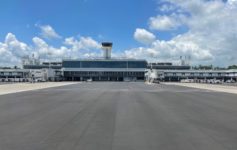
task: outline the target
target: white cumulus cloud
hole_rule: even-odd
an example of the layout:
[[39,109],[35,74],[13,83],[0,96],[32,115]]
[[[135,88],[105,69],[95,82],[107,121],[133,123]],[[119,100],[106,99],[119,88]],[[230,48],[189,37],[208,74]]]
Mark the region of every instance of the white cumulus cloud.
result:
[[40,28],[41,32],[40,35],[45,38],[48,39],[58,39],[62,37],[53,29],[54,28],[49,25],[35,25]]
[[20,58],[30,52],[30,47],[26,44],[22,42],[19,41],[14,34],[10,33],[8,33],[5,38],[5,40],[4,42],[0,42],[0,56],[1,56],[0,60],[0,64],[2,64],[8,66],[12,64],[14,64],[16,65],[20,63]]
[[49,60],[49,58],[60,59],[67,57],[69,54],[70,50],[64,46],[62,46],[58,48],[56,48],[47,44],[44,40],[38,37],[35,37],[32,39],[34,44],[35,44],[35,49],[40,57],[44,58],[48,58]]
[[177,20],[179,19],[171,16],[169,16],[163,15],[165,16],[158,15],[155,17],[151,17],[149,20],[149,28],[153,30],[159,30],[163,31],[176,29],[179,25],[180,27],[180,22]]
[[78,39],[74,37],[70,37],[65,39],[61,45],[62,46],[56,47],[49,44],[43,39],[39,37],[36,37],[32,38],[33,44],[34,45],[28,45],[25,43],[18,40],[14,34],[10,33],[9,32],[6,36],[4,41],[0,43],[0,67],[3,66],[11,66],[16,65],[21,66],[21,59],[23,56],[35,54],[33,55],[38,56],[44,61],[48,61],[49,59],[52,61],[59,61],[63,59],[64,58],[77,58],[100,57],[101,55],[101,49],[100,51],[101,46],[97,41],[90,37],[86,37],[82,36]]
[[83,37],[83,36],[78,39],[77,39],[74,37],[70,37],[65,39],[64,44],[70,47],[72,53],[76,53],[76,56],[81,57],[99,57],[101,56],[101,52],[100,50],[101,46],[97,41],[90,37]]
[[93,49],[99,49],[101,47],[99,43],[90,37],[80,37],[80,39],[78,40],[73,37],[68,37],[70,38],[66,38],[64,43],[67,45],[71,46],[73,50],[77,50],[86,49],[84,50]]
[[[149,47],[137,48],[125,51],[130,55],[141,56],[146,55],[150,59],[154,59],[155,56],[157,61],[162,60],[166,60],[174,58],[179,58],[180,55],[191,56],[193,64],[203,64],[207,63],[212,64],[223,66],[234,64],[237,64],[237,19],[237,4],[236,0],[230,0],[226,2],[219,0],[205,1],[207,0],[191,0],[187,1],[181,0],[163,0],[168,3],[165,5],[172,5],[172,7],[176,7],[173,12],[166,14],[160,14],[156,16],[149,19],[149,25],[150,29],[157,30],[168,30],[172,29],[174,31],[179,29],[177,28],[182,26],[188,29],[187,31],[176,36],[175,36],[169,40],[161,40],[157,39]],[[154,51],[158,52],[156,54],[154,56]],[[168,8],[170,6],[165,6]],[[159,31],[157,34],[159,35]]]
[[153,42],[154,40],[155,42],[156,36],[154,34],[144,29],[138,28],[137,28],[134,34],[134,38],[138,41],[144,44],[149,44]]
[[175,10],[176,9],[173,5],[169,4],[163,4],[163,5],[159,7],[159,10],[163,12],[170,12]]

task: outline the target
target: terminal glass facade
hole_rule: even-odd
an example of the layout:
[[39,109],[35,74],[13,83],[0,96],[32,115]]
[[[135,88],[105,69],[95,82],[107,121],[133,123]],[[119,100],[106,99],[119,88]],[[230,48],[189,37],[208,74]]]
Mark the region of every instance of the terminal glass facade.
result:
[[67,60],[63,61],[62,66],[64,69],[64,74],[65,80],[74,81],[84,81],[90,79],[94,81],[124,81],[128,80],[129,81],[144,80],[145,78],[145,71],[147,64],[148,63],[144,60],[80,60],[76,61],[72,60]]
[[114,60],[109,61],[103,60],[105,61],[96,61],[90,60],[92,61],[63,61],[63,64],[62,64],[64,68],[146,68],[147,64],[146,61],[118,61],[120,60],[112,61]]

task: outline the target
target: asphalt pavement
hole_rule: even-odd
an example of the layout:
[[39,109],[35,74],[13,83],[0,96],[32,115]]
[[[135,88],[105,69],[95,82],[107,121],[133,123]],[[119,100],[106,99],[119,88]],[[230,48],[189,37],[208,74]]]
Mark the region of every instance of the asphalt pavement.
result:
[[183,87],[172,85],[147,85],[141,82],[90,82],[64,86],[5,95],[0,96],[0,150],[237,150],[237,95],[198,89]]

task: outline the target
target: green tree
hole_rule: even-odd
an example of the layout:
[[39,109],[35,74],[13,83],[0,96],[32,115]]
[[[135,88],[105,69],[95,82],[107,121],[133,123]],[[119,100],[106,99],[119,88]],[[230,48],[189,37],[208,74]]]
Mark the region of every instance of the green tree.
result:
[[237,65],[230,65],[232,66],[228,66],[228,69],[237,69]]

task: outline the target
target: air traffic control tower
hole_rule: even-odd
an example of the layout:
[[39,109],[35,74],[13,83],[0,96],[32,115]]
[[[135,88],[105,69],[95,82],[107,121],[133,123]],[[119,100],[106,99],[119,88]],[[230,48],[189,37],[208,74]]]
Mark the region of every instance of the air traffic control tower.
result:
[[102,48],[104,51],[103,56],[104,54],[104,59],[111,59],[111,55],[112,47],[113,43],[109,42],[102,42]]

